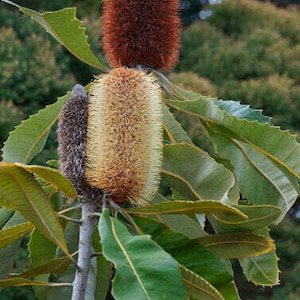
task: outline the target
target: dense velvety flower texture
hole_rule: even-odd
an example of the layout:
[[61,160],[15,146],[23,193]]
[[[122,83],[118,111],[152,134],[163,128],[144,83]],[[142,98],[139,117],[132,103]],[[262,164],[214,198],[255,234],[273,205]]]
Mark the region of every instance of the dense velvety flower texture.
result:
[[58,137],[59,145],[60,167],[63,174],[70,179],[80,194],[90,198],[99,198],[99,192],[108,192],[116,203],[123,204],[128,200],[134,205],[144,205],[151,201],[158,188],[160,178],[159,174],[161,166],[162,156],[161,98],[161,91],[153,75],[133,69],[124,67],[113,69],[110,73],[98,77],[91,86],[88,96],[80,98],[74,89],[71,98],[64,107],[59,119]]
[[163,71],[170,71],[177,61],[179,52],[180,34],[180,21],[178,12],[180,1],[178,0],[104,0],[103,29],[103,42],[107,58],[112,67],[128,66],[133,67],[137,65],[141,65],[145,67],[151,67]]

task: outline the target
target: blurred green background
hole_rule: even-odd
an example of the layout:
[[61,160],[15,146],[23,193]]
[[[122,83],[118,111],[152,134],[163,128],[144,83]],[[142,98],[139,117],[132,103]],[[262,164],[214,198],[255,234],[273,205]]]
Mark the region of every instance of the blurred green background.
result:
[[[300,0],[274,0],[273,4],[268,1],[242,0],[191,0],[181,1],[182,31],[182,44],[179,62],[169,77],[175,83],[193,91],[223,99],[233,99],[263,110],[265,115],[272,116],[272,123],[284,129],[288,128],[300,139]],[[35,23],[12,7],[1,2],[0,7],[0,146],[6,140],[10,131],[24,119],[46,105],[54,102],[58,96],[62,96],[76,83],[87,84],[98,71],[85,65],[73,57],[48,35]],[[290,212],[289,216],[272,232],[277,244],[277,253],[280,258],[281,280],[280,286],[272,288],[255,287],[244,279],[238,266],[236,279],[242,300],[277,299],[295,300],[300,299],[300,279],[297,275],[300,271],[300,205],[299,200]],[[40,11],[60,9],[69,6],[76,6],[78,16],[87,28],[90,44],[96,55],[103,55],[101,39],[101,2],[94,0],[55,0],[51,1],[29,0],[14,1],[21,5]],[[180,114],[178,117],[197,145],[209,150],[209,145],[196,120],[187,119]],[[0,293],[0,300],[25,299],[35,299],[31,288],[4,288]],[[42,162],[56,156],[56,137],[54,129],[49,138],[46,150],[35,161]],[[26,239],[16,261],[15,272],[26,268]]]

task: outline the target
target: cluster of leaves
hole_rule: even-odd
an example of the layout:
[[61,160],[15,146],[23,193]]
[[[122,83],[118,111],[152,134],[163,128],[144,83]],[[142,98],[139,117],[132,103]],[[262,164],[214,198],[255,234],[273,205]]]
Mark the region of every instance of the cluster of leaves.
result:
[[[230,259],[237,258],[248,280],[262,286],[272,286],[278,284],[279,269],[274,243],[269,234],[269,225],[280,223],[298,195],[298,180],[300,176],[300,147],[289,133],[271,125],[270,120],[258,111],[234,101],[222,101],[183,90],[161,77],[163,83],[174,97],[166,96],[163,105],[163,124],[166,142],[163,149],[162,185],[170,190],[170,198],[158,193],[152,206],[138,208],[129,208],[121,210],[131,222],[121,217],[111,217],[109,208],[103,210],[93,236],[93,249],[98,255],[91,260],[86,299],[105,299],[110,287],[113,272],[112,293],[115,299],[226,299],[240,299],[233,278]],[[56,121],[61,107],[69,98],[69,93],[24,122],[11,133],[3,149],[3,160],[0,164],[0,203],[3,207],[0,211],[1,228],[0,235],[0,286],[33,286],[38,299],[70,298],[75,270],[74,257],[78,248],[78,236],[79,226],[68,219],[78,217],[78,211],[64,213],[65,198],[77,199],[73,186],[54,168],[27,164],[44,148],[49,131]],[[75,16],[75,9],[67,9],[43,14],[18,6],[19,10],[30,16],[80,60],[104,72],[105,68],[91,51],[83,29]],[[168,107],[197,118],[206,131],[215,148],[214,158],[194,144],[170,112]],[[30,233],[28,246],[30,257],[30,268],[24,272],[16,274],[10,272],[21,238]],[[205,220],[211,225],[214,234],[208,234],[205,230]],[[240,195],[247,200],[240,202]]]
[[267,115],[272,115],[274,124],[297,131],[299,130],[299,116],[296,111],[299,106],[300,42],[299,19],[300,15],[299,9],[289,10],[279,9],[269,3],[262,3],[250,0],[241,1],[233,0],[225,0],[219,5],[215,5],[211,7],[213,14],[207,21],[195,23],[183,31],[182,48],[182,58],[177,65],[177,71],[191,71],[202,77],[209,79],[216,88],[215,96],[225,99],[239,99],[255,108],[262,108]]

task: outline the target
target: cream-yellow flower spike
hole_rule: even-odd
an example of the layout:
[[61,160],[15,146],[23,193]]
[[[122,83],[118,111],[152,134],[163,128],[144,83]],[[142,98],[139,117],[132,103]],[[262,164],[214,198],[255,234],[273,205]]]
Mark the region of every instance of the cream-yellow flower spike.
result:
[[[128,201],[134,205],[144,205],[151,201],[158,187],[160,178],[159,174],[162,158],[161,97],[161,91],[153,75],[134,69],[122,67],[113,70],[108,74],[98,77],[92,85],[89,92],[87,108],[87,118],[85,140],[84,171],[82,175],[83,189],[102,190],[110,194],[112,199],[118,204],[122,204]],[[64,147],[60,147],[60,155],[62,151]],[[72,176],[68,176],[71,181]]]

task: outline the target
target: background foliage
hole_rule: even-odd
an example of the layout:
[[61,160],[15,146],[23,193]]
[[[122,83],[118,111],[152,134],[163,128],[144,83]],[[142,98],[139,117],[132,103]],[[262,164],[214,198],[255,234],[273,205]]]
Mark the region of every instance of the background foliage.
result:
[[[243,1],[225,1],[220,5],[213,6],[213,16],[206,21],[199,21],[184,29],[183,34],[181,57],[175,73],[169,77],[185,88],[226,99],[240,99],[254,107],[264,108],[265,114],[273,116],[273,122],[285,128],[290,127],[297,133],[300,129],[299,108],[300,104],[300,29],[298,25],[300,14],[298,9],[281,10],[271,5],[247,0]],[[87,67],[70,56],[60,47],[41,31],[38,26],[14,10],[9,10],[0,3],[0,56],[1,62],[0,83],[0,104],[2,113],[0,129],[1,141],[5,140],[12,124],[16,123],[45,104],[53,102],[58,95],[62,95],[76,82],[85,83],[89,82],[94,72],[93,68]],[[263,291],[255,289],[244,282],[240,282],[242,294],[246,296],[256,294],[258,299],[278,299],[284,295],[293,299],[299,292],[297,277],[292,275],[300,269],[299,256],[299,225],[295,219],[285,219],[273,233],[278,245],[278,254],[282,271],[281,286]],[[101,27],[99,23],[99,5],[93,1],[53,1],[52,2],[22,1],[21,5],[43,10],[56,9],[75,4],[90,33],[92,47],[98,51],[102,51],[96,38],[101,36]],[[198,144],[203,146],[201,136],[190,119],[183,119],[187,128]],[[0,294],[3,299],[12,299],[11,290],[5,289]],[[24,299],[33,299],[28,293],[24,292]],[[53,151],[48,155],[53,158]],[[203,145],[209,149],[211,145]]]

